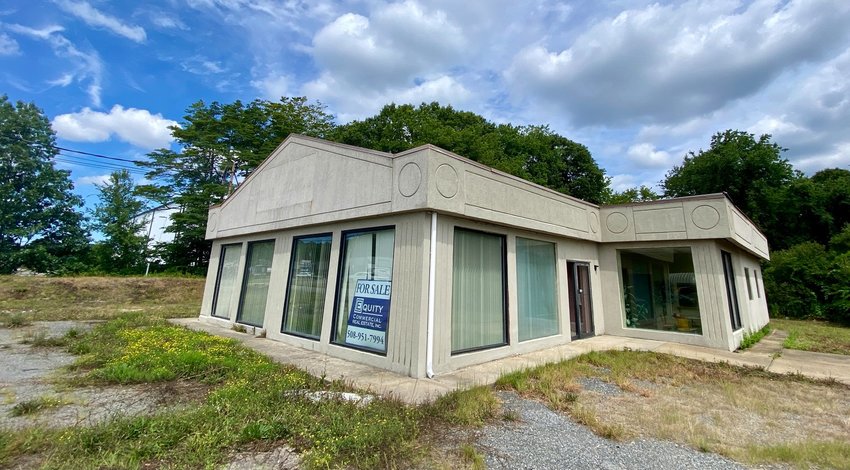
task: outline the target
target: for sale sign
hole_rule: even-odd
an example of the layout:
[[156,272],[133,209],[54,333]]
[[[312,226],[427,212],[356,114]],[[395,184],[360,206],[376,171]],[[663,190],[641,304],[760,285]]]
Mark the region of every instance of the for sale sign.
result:
[[386,333],[390,309],[391,287],[391,281],[357,280],[354,298],[353,297],[348,319],[348,326],[345,340],[346,344],[362,347],[386,353]]

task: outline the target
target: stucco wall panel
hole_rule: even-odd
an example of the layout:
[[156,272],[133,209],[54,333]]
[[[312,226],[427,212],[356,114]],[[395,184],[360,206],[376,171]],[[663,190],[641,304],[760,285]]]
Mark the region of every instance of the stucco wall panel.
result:
[[676,204],[668,207],[659,206],[649,207],[645,209],[634,209],[633,214],[636,234],[667,234],[671,233],[680,237],[685,235],[686,227],[684,210],[680,204]]

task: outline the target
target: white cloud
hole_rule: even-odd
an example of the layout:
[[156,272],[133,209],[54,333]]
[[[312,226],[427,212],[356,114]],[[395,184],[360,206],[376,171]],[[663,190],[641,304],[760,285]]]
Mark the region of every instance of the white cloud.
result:
[[90,185],[105,185],[109,181],[111,174],[104,174],[102,175],[93,175],[80,177],[75,180],[75,186]]
[[361,119],[378,112],[382,106],[391,103],[404,104],[408,103],[417,104],[424,102],[437,101],[444,105],[449,104],[462,108],[472,100],[474,94],[459,81],[452,77],[445,75],[439,76],[408,87],[396,87],[373,90],[367,90],[357,93],[350,93],[345,83],[339,83],[329,74],[325,74],[317,80],[306,84],[302,90],[306,96],[317,97],[324,101],[335,103],[334,111],[341,122],[345,122],[355,119]]
[[577,125],[617,125],[635,122],[674,122],[717,110],[736,100],[753,95],[784,72],[802,64],[823,59],[837,42],[847,37],[850,14],[850,3],[841,0],[799,1],[764,0],[743,5],[738,2],[709,2],[693,0],[670,5],[653,4],[640,9],[626,10],[597,22],[579,34],[571,43],[548,46],[544,40],[519,52],[505,75],[518,99],[523,99],[548,112],[566,112]]
[[197,55],[184,60],[180,63],[180,67],[185,71],[198,75],[219,74],[225,72],[226,68],[222,66],[221,62],[219,61],[212,60],[202,56]]
[[7,56],[18,55],[20,52],[19,46],[16,40],[4,33],[0,33],[0,56]]
[[177,122],[163,118],[161,114],[151,114],[148,110],[132,108],[125,108],[116,104],[108,113],[100,112],[85,108],[80,112],[60,115],[56,116],[52,123],[54,129],[60,138],[72,141],[89,142],[103,142],[114,136],[120,140],[145,149],[153,149],[168,146],[172,141],[171,132],[168,126],[176,126]]
[[175,16],[169,16],[164,13],[160,12],[156,12],[151,15],[151,21],[154,25],[164,29],[172,29],[187,30],[189,29],[181,19]]
[[270,100],[278,100],[282,97],[290,95],[291,77],[285,74],[279,72],[277,73],[272,73],[264,78],[250,81],[252,86],[261,92],[263,97]]
[[118,18],[106,14],[95,8],[85,1],[79,2],[75,2],[68,0],[57,0],[56,4],[65,11],[81,19],[88,25],[95,27],[103,28],[115,34],[139,43],[145,42],[146,38],[145,30],[139,26],[126,24]]
[[[101,84],[103,72],[103,63],[95,50],[85,52],[76,47],[73,43],[60,33],[65,30],[61,26],[51,25],[41,28],[33,28],[17,24],[10,24],[5,27],[11,31],[47,42],[53,50],[55,55],[70,62],[74,68],[66,74],[73,76],[72,80],[80,83],[87,82],[86,91],[93,105],[97,107],[101,106]],[[68,81],[64,77],[61,82]]]
[[318,64],[338,83],[343,84],[350,90],[372,90],[409,85],[414,78],[426,76],[458,62],[464,51],[466,42],[460,28],[451,22],[445,12],[436,9],[426,10],[416,2],[407,1],[383,6],[375,10],[370,17],[349,13],[340,16],[317,32],[313,39],[313,55]]
[[7,29],[16,33],[28,36],[36,39],[47,40],[55,33],[64,31],[64,27],[57,25],[50,25],[40,28],[34,28],[25,26],[18,24],[6,24]]
[[672,164],[669,152],[661,151],[656,149],[653,144],[647,143],[640,143],[630,146],[627,152],[630,159],[641,167],[651,167],[655,168],[668,167]]
[[771,134],[775,142],[789,149],[787,156],[797,168],[810,173],[826,167],[847,167],[850,163],[850,134],[846,133],[850,126],[850,83],[846,80],[850,73],[850,47],[840,55],[816,68],[809,74],[801,78],[788,92],[786,98],[748,126],[750,132]]
[[49,80],[47,83],[52,86],[66,87],[72,83],[74,78],[74,74],[67,73],[54,80]]

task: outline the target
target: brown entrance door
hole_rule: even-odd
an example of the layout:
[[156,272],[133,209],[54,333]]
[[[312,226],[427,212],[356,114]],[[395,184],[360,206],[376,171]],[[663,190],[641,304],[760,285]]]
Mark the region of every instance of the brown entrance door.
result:
[[573,262],[568,262],[568,286],[570,306],[570,327],[573,339],[590,337],[594,335],[589,269],[589,263]]

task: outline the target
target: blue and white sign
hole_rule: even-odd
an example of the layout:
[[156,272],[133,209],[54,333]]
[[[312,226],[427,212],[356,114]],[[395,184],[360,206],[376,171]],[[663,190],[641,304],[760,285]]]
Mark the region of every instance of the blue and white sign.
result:
[[391,286],[391,281],[363,280],[357,280],[354,298],[353,298],[347,324],[348,326],[345,340],[346,344],[358,346],[382,352],[386,352],[386,333],[390,310]]

